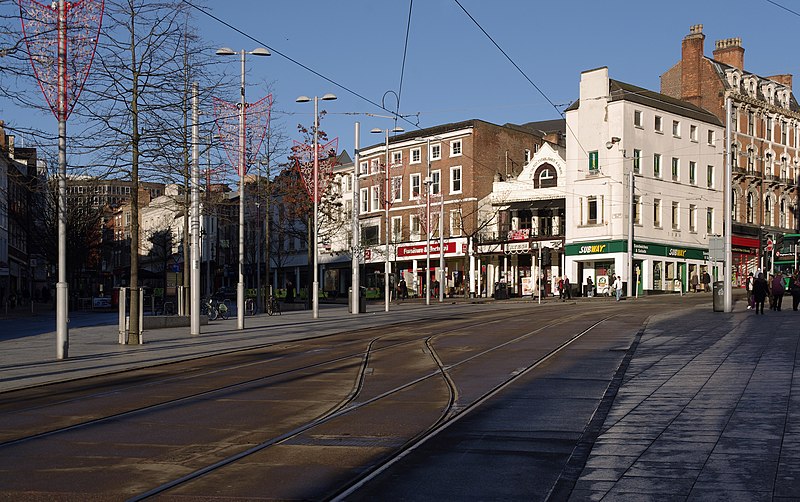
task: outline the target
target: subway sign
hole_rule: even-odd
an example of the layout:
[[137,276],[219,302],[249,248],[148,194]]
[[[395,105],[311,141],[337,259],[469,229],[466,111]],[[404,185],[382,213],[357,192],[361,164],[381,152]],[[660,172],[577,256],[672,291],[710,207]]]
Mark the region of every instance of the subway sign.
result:
[[[660,256],[674,258],[680,260],[707,260],[707,250],[703,249],[689,248],[677,248],[663,245],[644,242],[634,242],[634,253],[640,255]],[[600,254],[623,253],[627,253],[628,247],[628,240],[615,240],[613,241],[569,244],[565,246],[565,253],[569,256],[580,256]]]
[[592,245],[585,245],[580,247],[578,254],[589,254],[604,253],[606,252],[607,244],[596,244]]

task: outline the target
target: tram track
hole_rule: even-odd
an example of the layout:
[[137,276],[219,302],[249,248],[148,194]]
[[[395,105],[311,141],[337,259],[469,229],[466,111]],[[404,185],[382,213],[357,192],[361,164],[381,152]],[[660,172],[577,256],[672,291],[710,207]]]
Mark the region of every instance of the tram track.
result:
[[431,342],[436,337],[445,336],[444,334],[428,337],[425,342],[430,351],[431,358],[436,361],[437,369],[364,401],[346,403],[339,410],[278,437],[266,441],[240,454],[232,456],[217,463],[184,476],[127,500],[141,501],[166,493],[175,488],[199,479],[221,468],[226,467],[247,457],[262,452],[268,448],[293,439],[327,423],[397,395],[433,378],[441,377],[447,384],[449,398],[440,411],[440,417],[426,428],[404,442],[397,452],[368,468],[366,476],[361,476],[349,481],[344,488],[339,488],[323,497],[340,500],[406,455],[483,403],[511,385],[537,367],[547,361],[611,316],[605,318],[579,333],[535,361],[521,371],[516,372],[472,403],[459,408],[457,402],[458,386],[449,374],[451,370],[467,364],[493,351],[500,350],[527,339],[557,325],[583,317],[586,313],[580,313],[551,322],[532,330],[492,348],[469,356],[454,364],[446,365],[441,360]]
[[[397,351],[420,343],[419,330],[403,326],[402,332],[381,327],[371,331],[382,332],[376,337],[360,332],[361,340],[352,340],[335,348],[339,349],[348,348],[351,352],[334,354],[329,347],[320,353],[322,359],[314,363],[205,391],[185,395],[178,398],[45,432],[0,443],[0,451],[20,444],[102,424],[117,423],[134,416],[198,401],[210,401],[218,394],[228,394],[253,385],[268,386],[271,380],[299,378],[299,374],[346,364],[352,368],[357,366],[350,389],[342,398],[316,417],[280,434],[274,435],[255,445],[134,496],[129,500],[142,500],[162,494],[200,479],[225,467],[298,437],[324,425],[396,397],[432,379],[440,379],[448,390],[448,398],[440,405],[439,418],[403,444],[396,454],[370,468],[367,472],[376,472],[398,456],[422,443],[478,405],[552,357],[590,330],[578,334],[535,361],[521,372],[511,373],[507,379],[477,401],[462,404],[457,381],[452,376],[452,371],[470,364],[489,354],[504,350],[545,331],[595,313],[593,309],[583,309],[581,312],[551,320],[534,329],[489,348],[471,353],[455,362],[447,362],[440,355],[435,342],[449,336],[478,336],[486,333],[487,327],[505,321],[501,318],[494,317],[476,322],[465,322],[461,319],[447,320],[458,324],[441,331],[438,326],[428,327],[428,331],[439,331],[422,339],[435,369],[371,397],[362,395],[370,364],[376,355]],[[293,359],[302,355],[309,357],[308,352],[300,349],[306,342],[281,345],[293,352],[262,361],[233,364],[202,373],[205,377]],[[96,399],[114,395],[120,392],[129,392],[138,386],[127,386],[114,391],[107,391],[85,396]],[[316,343],[331,340],[342,333],[311,340]],[[343,490],[337,487],[327,497],[337,497]],[[174,382],[187,383],[187,376],[175,377]],[[362,474],[346,486],[367,478]],[[521,316],[528,318],[535,313],[517,312]],[[256,349],[276,348],[276,343]],[[26,410],[42,410],[41,405]],[[65,399],[62,404],[76,402]],[[411,339],[403,339],[407,336],[417,336]],[[355,346],[360,346],[359,350],[351,350]],[[144,384],[151,387],[155,383]]]

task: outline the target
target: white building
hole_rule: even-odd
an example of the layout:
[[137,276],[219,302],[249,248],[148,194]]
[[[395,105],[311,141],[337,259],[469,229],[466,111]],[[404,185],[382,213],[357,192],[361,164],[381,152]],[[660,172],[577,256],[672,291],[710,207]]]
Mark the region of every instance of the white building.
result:
[[[723,225],[724,128],[719,119],[706,110],[668,96],[610,79],[606,67],[581,73],[580,99],[567,109],[567,170],[565,272],[573,283],[585,284],[590,276],[601,294],[607,289],[609,275],[619,275],[626,284],[633,276],[638,285],[638,295],[646,292],[687,290],[692,277],[706,271],[711,264],[708,259],[709,236],[722,235]],[[629,227],[631,211],[634,222],[632,236]],[[633,201],[630,195],[631,178],[634,185]],[[632,264],[629,254],[629,243],[632,247]]]
[[[543,284],[545,295],[553,293],[559,272],[558,255],[564,244],[566,173],[565,148],[545,141],[537,150],[516,177],[495,180],[487,203],[480,205],[490,213],[483,219],[492,223],[484,229],[481,242],[477,247],[479,270],[485,270],[485,274],[478,275],[478,280],[487,283],[490,295],[492,285],[501,282],[508,284],[512,293],[523,296],[536,295],[536,284]],[[484,293],[487,289],[486,284],[478,284],[478,290]]]

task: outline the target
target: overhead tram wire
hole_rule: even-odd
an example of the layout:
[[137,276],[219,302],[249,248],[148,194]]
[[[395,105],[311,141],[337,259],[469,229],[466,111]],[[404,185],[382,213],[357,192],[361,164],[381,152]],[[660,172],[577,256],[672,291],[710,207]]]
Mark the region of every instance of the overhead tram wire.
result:
[[[460,2],[459,0],[453,0],[470,19],[484,34],[492,43],[520,73],[539,93],[559,114],[560,117],[565,117],[565,114],[559,110],[555,103],[539,88],[504,50],[499,45],[492,37],[465,8]],[[587,151],[585,149],[577,139],[577,136],[573,133],[577,143],[581,150],[588,155]],[[570,129],[568,124],[565,126]]]
[[397,100],[397,104],[394,122],[397,127],[397,117],[399,116],[400,104],[402,93],[405,65],[406,61],[409,37],[413,4],[413,0],[409,0],[409,8],[407,20],[407,26],[405,38],[403,57],[401,68],[401,72]]
[[800,17],[800,12],[795,11],[776,2],[777,1],[770,0],[766,0],[767,2],[780,8],[799,17]]
[[419,125],[415,124],[403,116],[396,113],[388,109],[374,101],[326,76],[317,71],[274,48],[268,44],[234,26],[208,11],[194,4],[188,0],[180,0],[185,4],[207,16],[257,44],[266,48],[274,54],[280,56],[348,93],[359,98],[376,107],[381,109],[395,117],[395,120],[399,118],[416,128],[419,129]]

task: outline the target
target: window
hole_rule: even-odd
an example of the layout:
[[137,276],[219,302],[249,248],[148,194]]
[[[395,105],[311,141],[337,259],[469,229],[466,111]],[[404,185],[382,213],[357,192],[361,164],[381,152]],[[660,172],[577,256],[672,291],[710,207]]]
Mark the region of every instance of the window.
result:
[[391,178],[391,191],[392,197],[391,199],[393,202],[402,201],[402,176],[396,176]]
[[773,219],[773,202],[771,197],[767,196],[765,200],[764,209],[764,214],[765,224],[771,226],[774,224]]
[[755,155],[754,150],[750,147],[747,152],[747,172],[749,173],[753,173],[754,171],[754,163]]
[[773,131],[773,118],[771,117],[766,117],[766,121],[765,126],[766,126],[765,133],[765,139],[769,141],[773,140],[772,139]]
[[662,133],[663,131],[662,117],[657,115],[656,115],[654,119],[654,130],[657,132]]
[[460,140],[455,140],[450,142],[450,157],[461,156],[462,154],[462,140],[458,139]]
[[380,159],[376,158],[370,160],[370,173],[376,173],[380,171]]
[[416,173],[410,175],[410,197],[413,201],[413,199],[418,199],[420,195],[421,178],[421,174]]
[[587,224],[597,224],[597,218],[598,210],[597,201],[597,197],[593,196],[589,196],[587,200],[588,204],[587,203],[588,209],[588,215]]
[[391,166],[394,168],[395,167],[401,167],[402,165],[402,152],[392,152],[392,162]]
[[678,121],[673,120],[672,125],[672,135],[679,138],[680,136],[680,122]]
[[637,127],[641,128],[642,126],[642,111],[638,110],[634,110],[634,126]]
[[359,196],[360,209],[360,213],[365,213],[369,212],[369,199],[368,188],[361,188]]
[[410,217],[410,231],[412,238],[418,240],[420,237],[421,229],[419,216],[413,213]]
[[391,232],[391,237],[392,242],[400,242],[402,239],[402,219],[401,215],[396,217],[392,217]]
[[598,151],[589,151],[589,173],[597,173],[599,169],[599,156]]
[[734,188],[731,193],[731,203],[732,221],[738,221],[738,198],[737,193]]
[[530,162],[531,158],[531,153],[530,149],[525,149],[524,152],[524,163],[526,163]]
[[785,121],[781,121],[780,128],[781,140],[780,140],[782,144],[787,145],[788,143],[788,129],[787,122]]
[[715,146],[716,140],[716,138],[715,131],[710,129],[708,130],[707,139],[707,144],[710,146]]
[[371,187],[371,211],[378,211],[381,207],[379,193],[380,187],[376,185]]
[[450,178],[451,182],[450,191],[451,194],[456,193],[461,193],[462,189],[462,171],[461,167],[451,167],[450,170]]
[[367,174],[368,170],[368,162],[364,161],[365,162],[361,162],[360,165],[359,175]]
[[462,226],[461,211],[460,209],[450,210],[450,236],[460,236],[462,231]]
[[379,242],[379,227],[376,225],[372,225],[370,226],[362,226],[361,233],[362,239],[362,243],[367,246],[373,245],[377,245]]
[[676,157],[672,157],[671,161],[671,176],[673,181],[679,181],[679,159]]
[[634,224],[641,225],[641,197],[635,194],[633,199],[634,209]]
[[659,178],[661,177],[661,154],[655,153],[653,159],[653,173],[654,177]]
[[782,198],[779,204],[779,227],[787,228],[787,223],[786,204],[786,200]]
[[698,142],[698,127],[695,125],[690,125],[690,140],[694,142]]
[[774,175],[773,164],[773,158],[771,153],[769,152],[768,151],[765,155],[765,170],[764,174],[767,175]]
[[754,223],[755,208],[754,205],[754,196],[752,192],[748,192],[746,200],[746,223]]
[[755,135],[755,115],[753,111],[748,111],[747,114],[748,119],[747,130],[748,135],[752,135],[751,136]]
[[413,164],[421,163],[421,149],[419,148],[415,148],[410,150],[410,163]]
[[696,173],[697,169],[697,165],[695,161],[690,161],[689,164],[689,182],[692,186],[697,184]]
[[438,170],[432,171],[431,176],[431,194],[440,194],[440,178],[441,172]]
[[713,208],[707,208],[706,223],[706,233],[711,234],[713,234],[714,222],[714,215]]
[[637,149],[633,149],[633,170],[636,174],[640,173],[641,161],[641,150]]
[[353,179],[352,175],[348,174],[343,177],[343,182],[344,188],[346,192],[351,192],[353,189]]
[[435,145],[431,145],[431,147],[430,156],[431,160],[437,160],[441,159],[441,145],[439,144],[433,144]]
[[671,213],[672,221],[672,230],[679,230],[679,202],[672,202],[672,209]]
[[731,119],[731,123],[732,131],[735,132],[739,132],[738,129],[738,108],[734,107],[732,109]]
[[692,204],[690,205],[689,206],[689,231],[694,233],[695,231],[696,233],[696,206]]
[[653,206],[653,216],[654,226],[658,228],[662,227],[661,222],[661,199],[654,199]]

